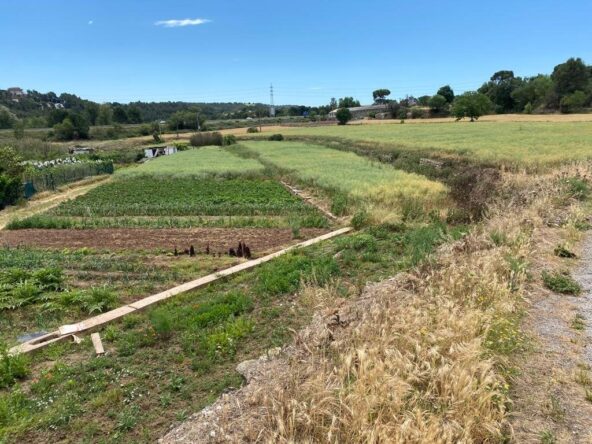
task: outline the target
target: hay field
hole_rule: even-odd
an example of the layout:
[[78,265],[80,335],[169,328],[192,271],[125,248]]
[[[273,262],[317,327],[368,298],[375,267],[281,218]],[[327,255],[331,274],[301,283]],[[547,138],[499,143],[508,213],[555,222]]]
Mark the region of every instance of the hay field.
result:
[[307,136],[341,138],[356,141],[376,143],[376,149],[400,149],[447,155],[467,157],[477,161],[491,162],[511,167],[522,166],[532,167],[558,164],[573,160],[592,159],[592,122],[484,122],[475,123],[461,122],[417,125],[399,124],[331,126],[290,128],[281,129],[283,134],[289,136]]

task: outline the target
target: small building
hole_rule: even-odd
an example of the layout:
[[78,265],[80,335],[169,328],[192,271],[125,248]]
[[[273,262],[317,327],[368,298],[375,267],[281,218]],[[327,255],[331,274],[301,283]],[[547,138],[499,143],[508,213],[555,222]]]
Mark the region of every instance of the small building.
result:
[[14,99],[16,98],[17,99],[26,95],[26,93],[19,87],[11,87],[7,89],[8,94]]
[[[382,104],[378,104],[376,105],[372,105],[356,107],[352,107],[348,108],[352,115],[352,119],[361,119],[365,117],[368,117],[372,114],[376,115],[383,114],[388,114],[388,105]],[[336,116],[337,109],[336,109],[329,112],[328,117],[335,120]]]
[[89,147],[85,146],[76,146],[69,148],[69,153],[73,155],[88,154],[89,154],[94,152],[94,148]]
[[161,147],[153,147],[145,148],[145,158],[153,158],[162,156],[175,154],[177,151],[177,146],[163,146],[165,147],[159,146]]

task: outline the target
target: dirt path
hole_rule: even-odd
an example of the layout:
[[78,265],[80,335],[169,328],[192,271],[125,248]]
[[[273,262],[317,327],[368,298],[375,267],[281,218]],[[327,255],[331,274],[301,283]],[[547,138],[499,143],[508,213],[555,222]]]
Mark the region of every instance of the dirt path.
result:
[[38,213],[46,211],[58,205],[66,200],[74,198],[86,193],[101,184],[108,180],[112,176],[96,176],[91,178],[83,180],[61,188],[57,193],[50,193],[41,195],[37,198],[30,200],[26,206],[22,208],[16,207],[10,207],[4,210],[0,211],[0,230],[3,230],[6,225],[14,218],[22,218],[31,216]]
[[[581,244],[579,258],[574,264],[573,277],[580,282],[584,290],[581,296],[571,296],[558,294],[546,289],[538,281],[532,284],[529,308],[524,321],[524,328],[530,338],[529,347],[515,365],[520,369],[514,380],[512,398],[515,402],[512,409],[512,423],[516,443],[592,443],[592,402],[586,399],[588,393],[592,393],[592,233]],[[551,234],[547,240],[540,239],[540,264],[535,264],[533,276],[538,275],[543,268],[566,268],[566,261],[543,253],[559,240]],[[585,326],[577,326],[576,319],[582,320]]]
[[592,234],[589,234],[582,245],[580,265],[574,274],[574,278],[579,282],[583,290],[582,296],[575,301],[579,314],[584,318],[586,341],[584,352],[585,362],[592,367]]

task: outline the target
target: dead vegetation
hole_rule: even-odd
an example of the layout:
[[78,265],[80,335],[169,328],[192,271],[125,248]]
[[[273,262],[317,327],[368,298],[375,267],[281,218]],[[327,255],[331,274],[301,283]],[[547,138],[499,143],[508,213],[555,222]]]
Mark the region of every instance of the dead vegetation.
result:
[[[518,174],[504,176],[499,200],[489,208],[487,218],[463,239],[443,246],[435,257],[412,272],[366,288],[362,296],[342,301],[330,288],[306,287],[300,296],[321,305],[312,325],[297,335],[294,344],[276,358],[255,362],[256,368],[247,371],[249,384],[234,395],[227,395],[208,410],[205,416],[201,413],[165,437],[164,442],[425,442],[452,443],[516,441],[538,443],[543,435],[554,439],[553,422],[570,420],[567,414],[555,417],[548,411],[564,412],[564,394],[553,394],[555,401],[550,403],[548,384],[538,384],[547,377],[545,353],[533,354],[532,349],[545,348],[527,321],[521,328],[524,313],[529,310],[542,286],[539,243],[550,226],[560,219],[562,229],[572,233],[582,224],[582,201],[569,196],[564,177],[589,177],[592,164],[581,164],[541,177]],[[531,421],[538,415],[546,415],[552,426],[543,421]],[[526,372],[516,378],[516,364]],[[550,246],[549,256],[561,260],[552,253],[556,243]],[[527,356],[532,365],[526,366],[522,357]]]

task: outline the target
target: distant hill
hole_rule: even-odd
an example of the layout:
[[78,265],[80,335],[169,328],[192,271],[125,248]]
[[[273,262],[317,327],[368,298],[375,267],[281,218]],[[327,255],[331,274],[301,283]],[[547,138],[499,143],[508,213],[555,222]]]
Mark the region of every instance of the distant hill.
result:
[[[167,120],[175,113],[188,111],[198,113],[201,117],[209,120],[226,119],[243,119],[249,117],[266,116],[268,112],[268,105],[260,103],[222,102],[207,103],[199,102],[135,102],[123,104],[117,102],[101,104],[81,98],[73,94],[63,93],[59,95],[52,92],[44,93],[33,90],[25,91],[17,87],[0,90],[0,128],[11,128],[17,120],[22,120],[26,127],[39,128],[51,126],[62,121],[68,113],[79,113],[84,116],[90,125],[109,125],[113,123],[141,123]],[[279,116],[299,116],[311,111],[320,112],[325,111],[305,106],[286,105],[275,107]]]

